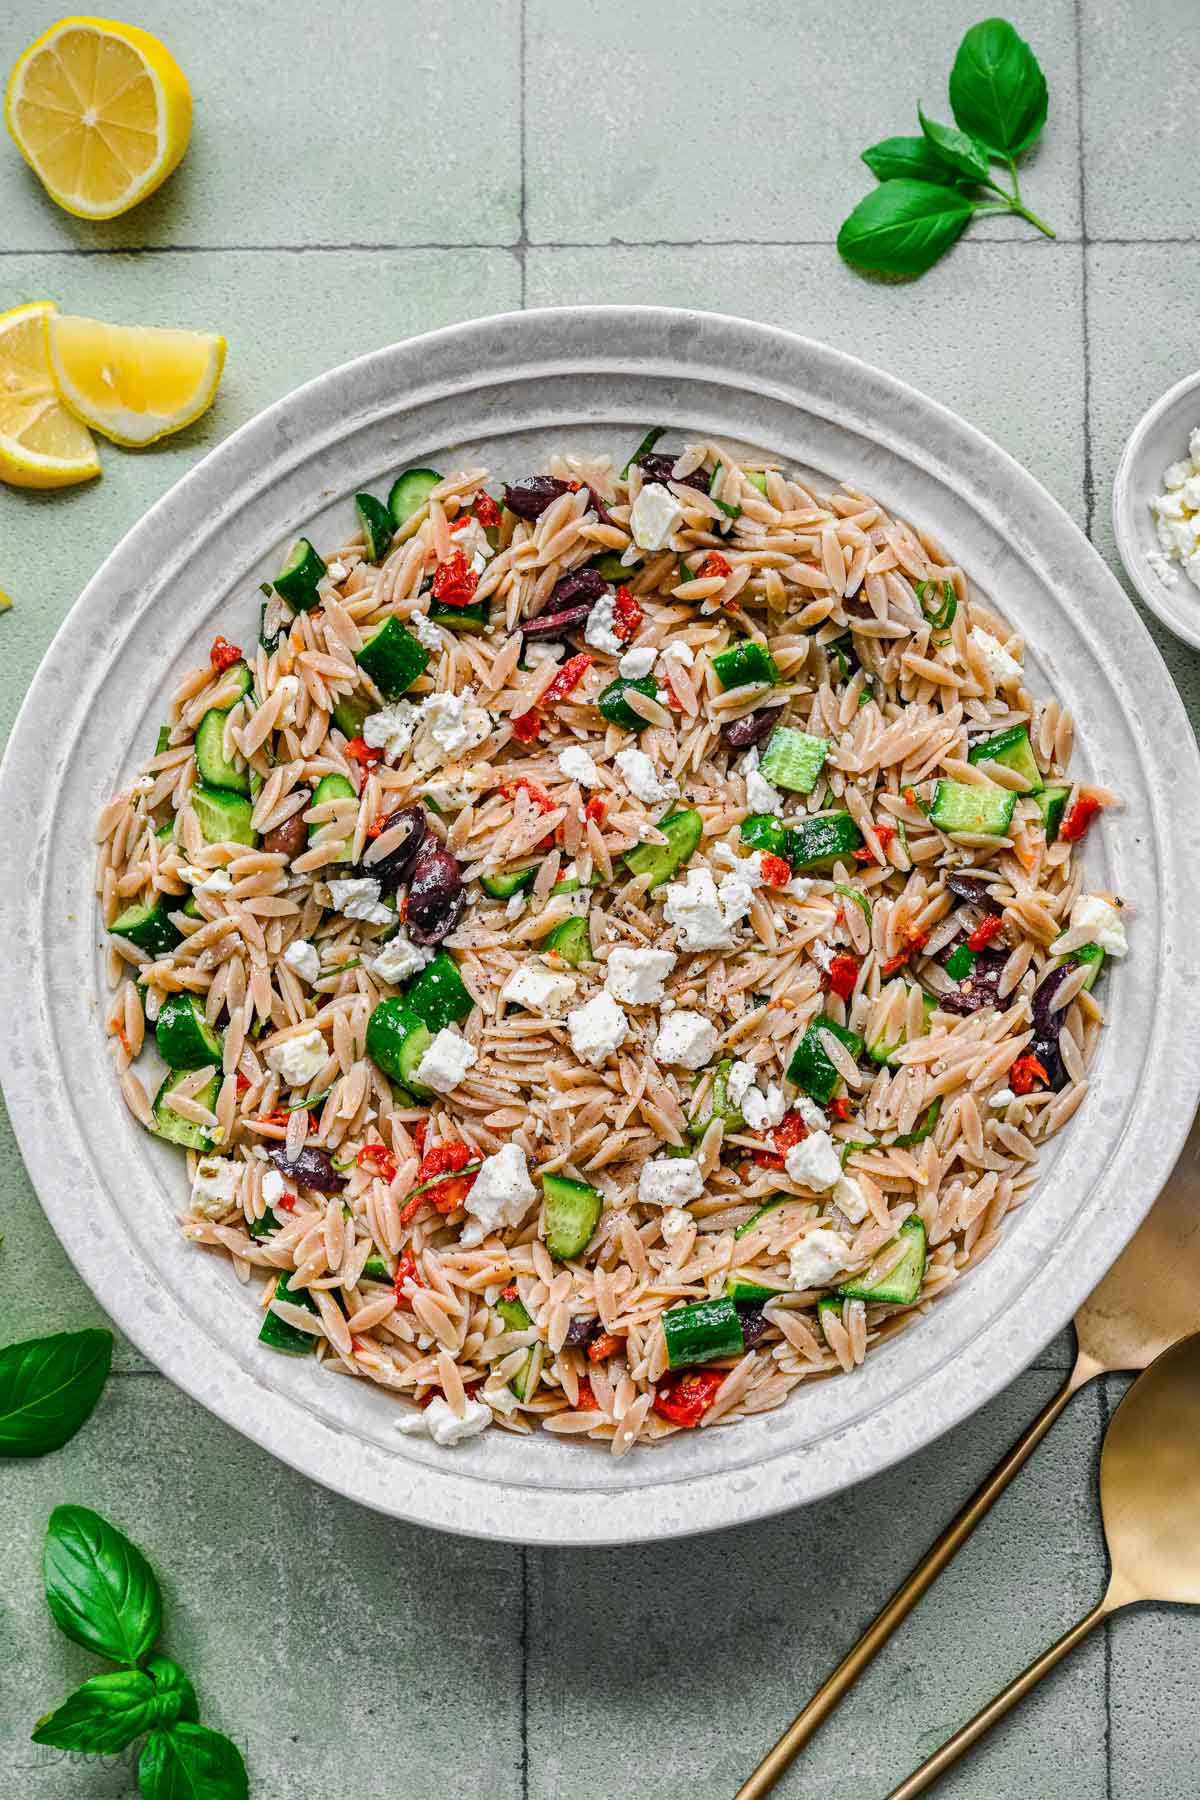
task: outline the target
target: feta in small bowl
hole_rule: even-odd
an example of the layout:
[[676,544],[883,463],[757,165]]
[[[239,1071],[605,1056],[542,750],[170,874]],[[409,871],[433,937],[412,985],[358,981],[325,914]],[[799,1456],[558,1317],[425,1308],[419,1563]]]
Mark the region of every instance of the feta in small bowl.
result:
[[1170,389],[1144,415],[1128,439],[1113,483],[1112,510],[1115,539],[1127,574],[1147,606],[1178,638],[1200,649],[1200,374],[1197,370]]

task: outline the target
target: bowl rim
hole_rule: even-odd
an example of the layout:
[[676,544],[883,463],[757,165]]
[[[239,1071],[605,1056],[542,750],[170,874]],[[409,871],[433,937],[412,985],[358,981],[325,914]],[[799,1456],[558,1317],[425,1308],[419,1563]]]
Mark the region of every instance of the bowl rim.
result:
[[[1154,427],[1171,409],[1191,394],[1200,398],[1200,369],[1172,384],[1142,415],[1127,437],[1114,477],[1111,500],[1111,515],[1115,540],[1126,574],[1145,604],[1174,636],[1200,650],[1200,589],[1195,589],[1180,569],[1179,578],[1183,585],[1178,606],[1172,591],[1149,568],[1137,534],[1136,517],[1141,505],[1133,495],[1133,478],[1141,453]],[[1194,600],[1187,602],[1188,589],[1194,593]]]
[[[616,306],[535,310],[495,315],[382,348],[317,377],[247,422],[197,464],[135,524],[94,576],[51,645],[22,705],[0,772],[0,805],[12,823],[10,854],[0,869],[0,900],[21,929],[0,937],[0,975],[36,1003],[27,1032],[0,1036],[0,1062],[23,1155],[45,1209],[76,1267],[125,1332],[163,1372],[222,1419],[294,1467],[348,1497],[418,1523],[485,1539],[602,1546],[689,1535],[784,1511],[876,1474],[958,1424],[1015,1377],[1065,1323],[1135,1230],[1170,1171],[1192,1119],[1200,1083],[1200,1022],[1182,996],[1200,980],[1200,944],[1187,929],[1186,898],[1200,886],[1200,831],[1178,829],[1188,810],[1200,826],[1200,754],[1160,656],[1111,573],[1066,513],[1039,483],[977,429],[897,378],[814,340],[732,316],[672,308]],[[146,1265],[113,1284],[113,1258],[128,1252],[102,1217],[93,1236],[77,1233],[60,1166],[79,1124],[59,1093],[47,1100],[39,1081],[56,1047],[30,969],[43,956],[27,875],[47,853],[24,803],[48,775],[46,706],[68,674],[73,638],[136,579],[141,557],[176,530],[187,506],[207,504],[252,459],[292,452],[298,425],[323,449],[319,427],[348,430],[347,405],[395,382],[454,386],[442,363],[490,380],[623,373],[633,364],[657,376],[701,367],[738,392],[808,410],[894,455],[897,445],[922,476],[946,485],[990,525],[1001,516],[1019,548],[1056,592],[1076,631],[1071,590],[1089,588],[1089,605],[1107,600],[1111,626],[1125,635],[1124,654],[1100,665],[1132,735],[1134,677],[1166,708],[1166,730],[1137,738],[1138,753],[1160,779],[1146,788],[1162,936],[1147,951],[1143,976],[1157,972],[1152,1044],[1156,1114],[1134,1103],[1092,1191],[1006,1314],[1007,1334],[998,1336],[995,1319],[955,1351],[952,1381],[933,1363],[921,1375],[923,1404],[865,1418],[821,1436],[819,1457],[776,1451],[702,1475],[667,1475],[623,1489],[538,1486],[491,1480],[460,1451],[412,1458],[407,1438],[387,1452],[276,1392],[230,1351],[220,1380],[201,1361],[211,1344]],[[1084,1229],[1104,1198],[1101,1229],[1089,1240]],[[1121,1187],[1113,1170],[1139,1177]]]

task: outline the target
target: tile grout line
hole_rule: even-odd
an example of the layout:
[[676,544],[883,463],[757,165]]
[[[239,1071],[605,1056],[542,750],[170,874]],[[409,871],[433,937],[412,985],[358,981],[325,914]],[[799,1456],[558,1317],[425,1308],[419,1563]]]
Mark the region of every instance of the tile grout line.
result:
[[529,1800],[528,1676],[528,1623],[529,1619],[528,1588],[529,1571],[527,1546],[521,1545],[520,1556],[522,1594],[520,1636],[521,1664],[521,1742],[520,1765],[520,1800]]
[[520,0],[519,30],[519,236],[513,248],[518,261],[520,274],[520,306],[523,311],[527,303],[527,263],[528,241],[527,216],[527,148],[526,144],[527,72],[526,46],[527,38],[527,0]]
[[1087,201],[1084,162],[1085,139],[1084,126],[1083,45],[1082,0],[1075,0],[1074,11],[1077,92],[1077,152],[1081,258],[1081,312],[1083,375],[1083,416],[1084,438],[1083,492],[1086,534],[1091,541],[1095,518],[1095,478],[1092,443],[1091,369],[1089,302],[1089,240],[1087,224]]
[[[1103,1622],[1105,1731],[1104,1736],[1106,1800],[1113,1800],[1112,1689],[1113,1655],[1113,1619],[1110,1615]],[[1099,1407],[1102,1444],[1113,1412],[1108,1391],[1108,1376],[1102,1376],[1099,1382]]]
[[[521,311],[527,307],[527,261],[529,244],[527,217],[527,0],[520,0],[519,24],[519,234],[513,250],[518,262],[520,279],[519,300]],[[521,1605],[520,1634],[520,1757],[519,1766],[520,1800],[529,1800],[529,1559],[527,1546],[522,1545],[520,1552]]]

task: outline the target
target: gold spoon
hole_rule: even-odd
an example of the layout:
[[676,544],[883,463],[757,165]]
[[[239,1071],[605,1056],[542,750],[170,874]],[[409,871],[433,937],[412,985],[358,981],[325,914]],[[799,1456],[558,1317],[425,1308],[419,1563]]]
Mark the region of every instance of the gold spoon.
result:
[[888,1800],[913,1800],[1035,1686],[1100,1620],[1136,1602],[1153,1600],[1200,1606],[1200,1333],[1168,1349],[1134,1384],[1116,1411],[1105,1438],[1100,1467],[1100,1499],[1111,1568],[1109,1585],[1100,1603],[888,1796]]
[[1168,1346],[1200,1329],[1200,1122],[1198,1118],[1163,1194],[1113,1267],[1075,1316],[1078,1349],[1075,1364],[1063,1385],[938,1538],[830,1676],[737,1792],[734,1800],[761,1800],[846,1694],[1010,1484],[1078,1389],[1102,1373],[1145,1369]]

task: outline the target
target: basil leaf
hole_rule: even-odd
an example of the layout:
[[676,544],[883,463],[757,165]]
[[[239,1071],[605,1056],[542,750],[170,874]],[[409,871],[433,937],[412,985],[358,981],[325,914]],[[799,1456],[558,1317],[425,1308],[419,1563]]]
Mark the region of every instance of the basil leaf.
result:
[[103,1388],[110,1369],[113,1344],[111,1332],[99,1328],[26,1340],[0,1350],[0,1456],[37,1456],[58,1449],[69,1440],[88,1418]]
[[196,1724],[177,1723],[165,1730],[155,1730],[148,1739],[139,1758],[138,1777],[142,1800],[248,1800],[248,1778],[241,1755],[234,1744],[223,1735]]
[[68,1637],[101,1655],[126,1664],[138,1664],[152,1646],[161,1628],[161,1595],[155,1574],[139,1549],[99,1514],[83,1506],[65,1505],[55,1509],[48,1524],[44,1555],[44,1577],[47,1602],[57,1625]]
[[984,183],[990,180],[990,165],[987,152],[984,147],[962,131],[929,119],[918,104],[918,116],[925,138],[935,152],[947,165],[972,181]]
[[997,156],[1010,158],[1029,148],[1043,129],[1049,108],[1046,79],[1031,48],[1005,19],[993,18],[978,23],[965,34],[956,56],[948,84],[953,115],[960,126]]
[[152,1653],[145,1658],[143,1666],[146,1673],[152,1680],[161,1702],[168,1707],[160,1715],[165,1722],[177,1719],[194,1722],[198,1719],[198,1703],[194,1688],[185,1671],[171,1659]]
[[837,247],[843,258],[854,266],[877,272],[916,275],[930,267],[961,235],[976,209],[971,201],[954,189],[909,179],[887,180],[861,201],[838,231]]
[[121,1670],[93,1677],[67,1698],[58,1709],[38,1720],[31,1741],[65,1750],[101,1755],[116,1754],[144,1732],[174,1715],[169,1711],[165,1713],[153,1681],[139,1670]]
[[918,179],[940,185],[956,186],[962,178],[942,160],[926,138],[922,137],[892,137],[870,147],[861,154],[861,159],[880,181],[898,178]]

